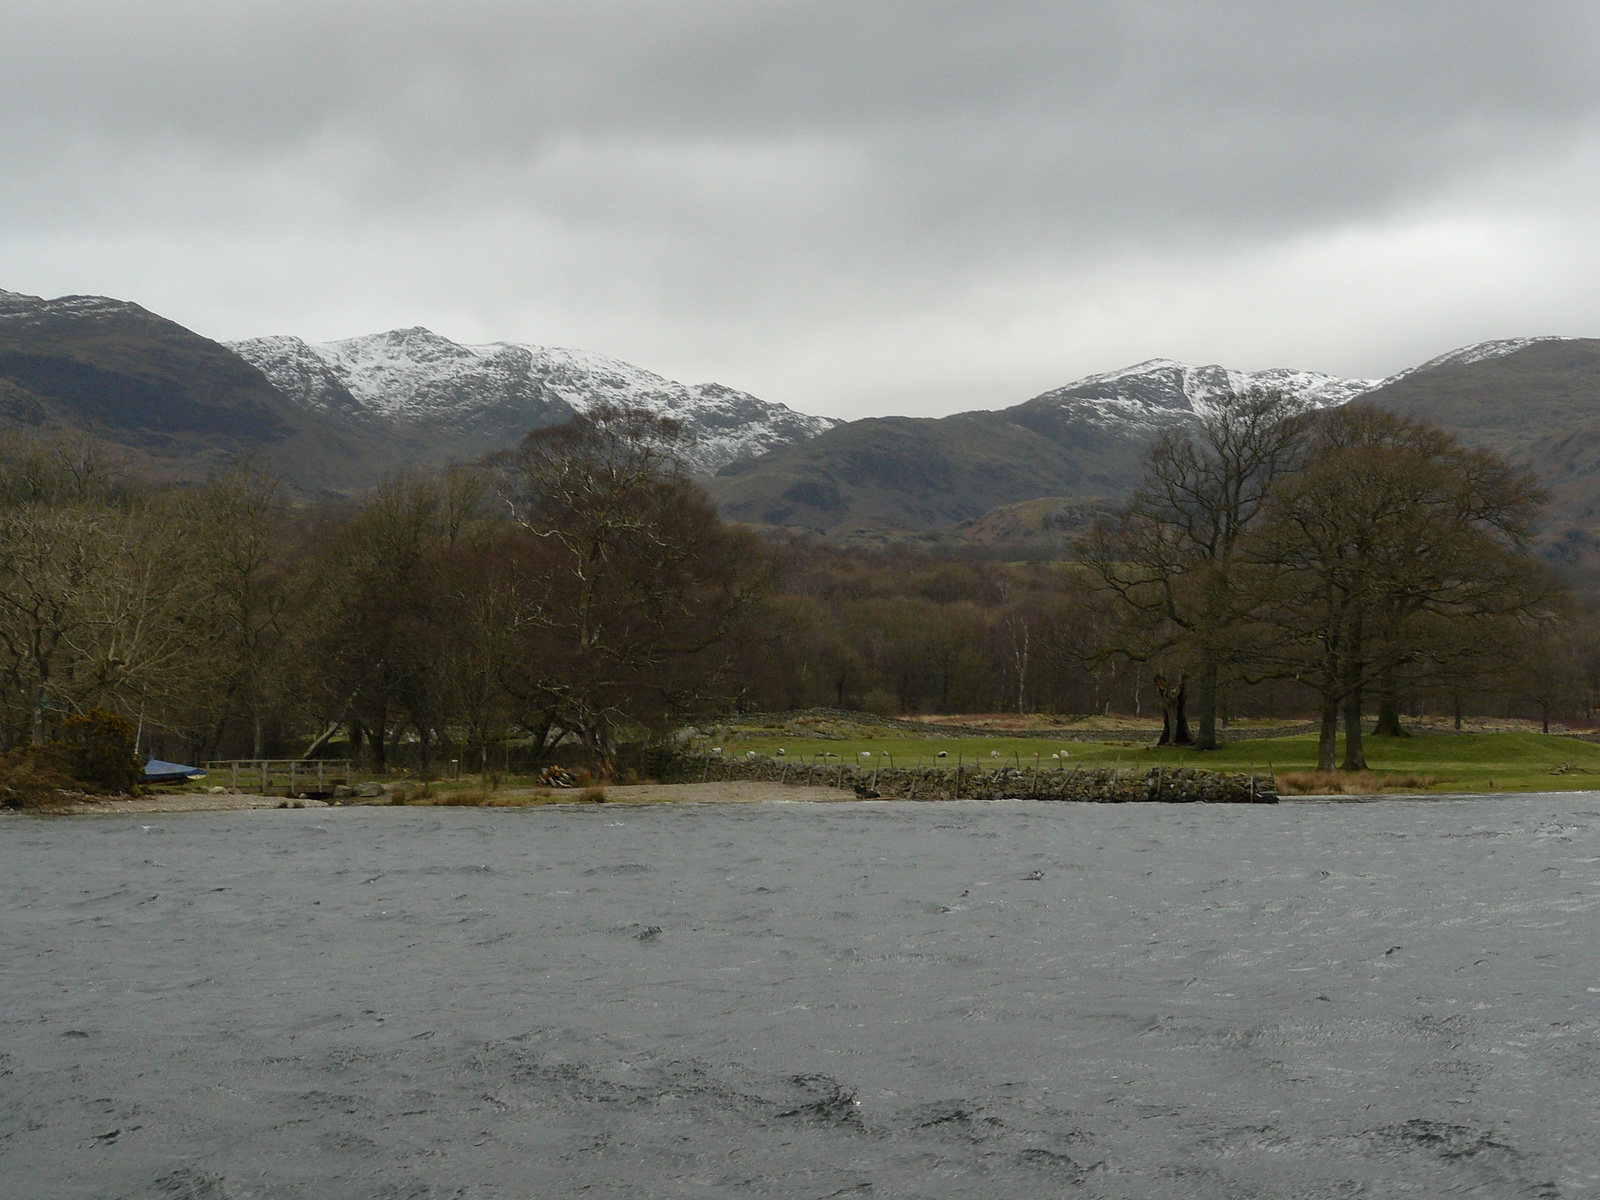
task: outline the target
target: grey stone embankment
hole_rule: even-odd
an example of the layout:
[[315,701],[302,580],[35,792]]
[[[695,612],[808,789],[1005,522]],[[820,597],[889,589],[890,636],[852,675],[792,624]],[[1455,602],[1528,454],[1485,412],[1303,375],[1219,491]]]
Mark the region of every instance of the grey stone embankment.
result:
[[869,768],[845,764],[821,765],[764,756],[744,757],[683,753],[668,756],[652,764],[652,774],[663,783],[688,783],[733,780],[755,780],[862,790],[889,799],[934,800],[973,799],[1025,799],[1095,803],[1159,802],[1178,803],[1277,803],[1278,794],[1272,773],[1226,773],[1186,767],[1160,767],[1130,770],[1111,768],[1034,769],[1025,767],[971,768]]

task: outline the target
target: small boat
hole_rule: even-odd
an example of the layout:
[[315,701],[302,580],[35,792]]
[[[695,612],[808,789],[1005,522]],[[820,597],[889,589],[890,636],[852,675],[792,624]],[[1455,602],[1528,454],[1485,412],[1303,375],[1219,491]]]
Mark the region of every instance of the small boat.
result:
[[152,759],[145,764],[143,782],[148,784],[181,783],[206,778],[206,772],[199,768]]

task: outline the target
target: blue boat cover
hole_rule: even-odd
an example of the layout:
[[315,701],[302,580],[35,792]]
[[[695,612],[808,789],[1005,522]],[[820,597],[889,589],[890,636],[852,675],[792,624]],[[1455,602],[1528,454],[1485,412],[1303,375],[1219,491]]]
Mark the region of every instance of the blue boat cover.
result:
[[206,772],[199,768],[151,759],[144,767],[144,779],[146,783],[180,782],[206,777]]

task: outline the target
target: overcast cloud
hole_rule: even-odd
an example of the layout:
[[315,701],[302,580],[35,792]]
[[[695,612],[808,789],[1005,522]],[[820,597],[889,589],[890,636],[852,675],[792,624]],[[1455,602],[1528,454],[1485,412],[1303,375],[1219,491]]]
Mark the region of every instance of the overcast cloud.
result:
[[713,379],[807,411],[843,416],[1007,406],[1078,376],[1154,357],[1379,376],[1469,341],[1542,333],[1600,335],[1600,5],[1435,3],[697,3],[99,3],[0,1],[0,287],[45,295],[92,291],[134,300],[217,339],[290,332],[316,341],[420,323],[461,341],[523,341],[601,350],[690,382]]

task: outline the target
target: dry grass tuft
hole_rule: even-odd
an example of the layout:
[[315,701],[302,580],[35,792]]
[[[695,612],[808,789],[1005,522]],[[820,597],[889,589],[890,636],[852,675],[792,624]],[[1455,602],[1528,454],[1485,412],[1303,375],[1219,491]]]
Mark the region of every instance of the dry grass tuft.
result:
[[593,786],[583,789],[576,798],[579,803],[604,803],[607,799],[606,792],[603,787]]
[[1422,791],[1433,787],[1437,781],[1434,776],[1411,773],[1399,774],[1368,771],[1354,772],[1339,772],[1304,771],[1283,773],[1277,776],[1280,793],[1288,795],[1346,794],[1376,794],[1386,791]]
[[489,792],[484,790],[467,790],[438,795],[432,802],[437,806],[482,806],[488,802],[490,798]]

